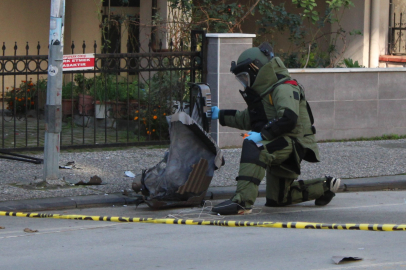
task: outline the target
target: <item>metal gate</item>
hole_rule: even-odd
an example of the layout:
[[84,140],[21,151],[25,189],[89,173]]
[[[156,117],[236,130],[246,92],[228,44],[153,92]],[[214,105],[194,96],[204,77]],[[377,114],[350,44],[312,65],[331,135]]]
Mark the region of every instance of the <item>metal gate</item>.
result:
[[[190,44],[181,44],[175,49],[171,41],[168,49],[163,50],[161,45],[155,46],[150,41],[148,53],[96,53],[98,45],[95,41],[89,51],[89,45],[84,42],[79,50],[75,44],[71,44],[71,54],[95,52],[95,66],[94,70],[64,72],[64,80],[62,92],[62,103],[63,125],[61,135],[61,148],[167,144],[169,139],[166,117],[178,110],[189,111],[190,104],[193,99],[188,83],[204,81],[204,58],[205,39],[203,31],[192,31]],[[17,55],[18,45],[10,48],[3,43],[0,59],[0,99],[1,112],[0,149],[11,150],[43,150],[44,140],[44,111],[46,100],[48,59],[48,55],[40,55],[43,49],[38,42],[35,55],[31,55],[32,49],[27,41],[24,55]]]

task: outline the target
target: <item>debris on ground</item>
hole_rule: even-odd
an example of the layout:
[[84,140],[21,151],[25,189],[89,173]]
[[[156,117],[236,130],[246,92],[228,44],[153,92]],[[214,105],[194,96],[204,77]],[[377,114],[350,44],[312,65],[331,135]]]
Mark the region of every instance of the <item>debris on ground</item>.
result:
[[0,229],[5,229],[5,227],[1,227],[0,225]]
[[102,181],[100,177],[96,175],[95,175],[93,176],[92,176],[88,182],[86,182],[82,181],[82,180],[75,184],[76,185],[101,185],[102,183]]
[[135,177],[135,174],[130,171],[125,171],[125,175],[128,177],[133,178]]
[[191,91],[197,94],[191,115],[181,111],[166,117],[169,125],[170,141],[170,145],[168,150],[164,155],[161,161],[153,167],[142,171],[142,174],[136,175],[131,187],[136,193],[141,192],[144,197],[144,202],[153,209],[157,209],[178,206],[189,206],[201,204],[216,170],[223,166],[225,162],[221,150],[217,145],[215,140],[210,136],[211,110],[211,95],[209,85],[201,84],[192,84]]
[[63,166],[59,166],[59,169],[81,169],[77,167],[76,168],[75,161],[71,161],[69,162],[68,162],[64,165]]
[[32,230],[28,228],[26,228],[25,227],[24,232],[30,233],[34,233],[39,231],[37,230]]
[[358,257],[354,257],[338,256],[333,256],[332,259],[334,262],[334,263],[339,264],[340,262],[347,261],[356,261],[363,260],[362,258]]

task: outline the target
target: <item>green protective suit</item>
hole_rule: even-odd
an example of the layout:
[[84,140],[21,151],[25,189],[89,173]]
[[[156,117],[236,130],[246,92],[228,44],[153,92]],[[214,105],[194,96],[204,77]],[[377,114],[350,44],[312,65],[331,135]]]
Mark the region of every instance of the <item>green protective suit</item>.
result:
[[[316,129],[312,126],[312,119],[311,112],[306,100],[304,90],[291,79],[288,71],[280,59],[275,57],[260,69],[254,83],[251,88],[259,95],[268,121],[273,123],[270,127],[262,129],[261,136],[266,139],[257,143],[249,140],[244,140],[242,150],[236,193],[232,200],[241,203],[245,203],[245,207],[250,208],[254,203],[258,194],[258,185],[264,177],[266,172],[266,187],[267,206],[281,206],[316,199],[323,195],[325,188],[323,184],[326,179],[322,178],[304,181],[303,180],[295,181],[300,174],[300,163],[302,159],[311,162],[319,162],[319,153],[314,134]],[[246,130],[252,130],[249,108],[243,111],[220,110],[219,119],[221,125]]]

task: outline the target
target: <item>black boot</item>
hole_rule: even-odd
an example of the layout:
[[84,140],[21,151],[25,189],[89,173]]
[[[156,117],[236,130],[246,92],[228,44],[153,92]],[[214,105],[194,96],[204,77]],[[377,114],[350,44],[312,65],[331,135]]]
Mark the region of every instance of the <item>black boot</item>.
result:
[[323,195],[315,200],[315,205],[320,206],[324,206],[328,204],[332,200],[335,195],[335,191],[336,193],[339,188],[341,180],[339,178],[335,178],[330,176],[326,176],[326,179],[325,184],[327,188]]
[[212,211],[221,215],[229,215],[244,214],[248,214],[252,212],[252,208],[245,208],[245,204],[243,201],[242,203],[234,202],[230,199],[218,204],[212,208]]

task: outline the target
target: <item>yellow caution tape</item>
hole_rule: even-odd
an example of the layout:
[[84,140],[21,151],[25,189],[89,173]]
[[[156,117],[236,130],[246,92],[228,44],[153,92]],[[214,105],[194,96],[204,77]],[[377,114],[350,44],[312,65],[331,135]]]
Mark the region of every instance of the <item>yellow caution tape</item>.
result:
[[260,222],[223,220],[204,220],[182,219],[162,218],[164,219],[152,218],[120,217],[98,216],[72,215],[49,214],[43,213],[25,213],[0,211],[0,216],[14,216],[18,217],[41,218],[67,219],[80,220],[104,221],[117,222],[153,223],[160,224],[171,224],[194,225],[225,226],[223,227],[255,227],[278,228],[305,229],[319,229],[342,230],[355,230],[378,231],[406,231],[406,224],[351,224],[353,223],[341,224],[315,223],[309,222],[270,222],[266,221]]

